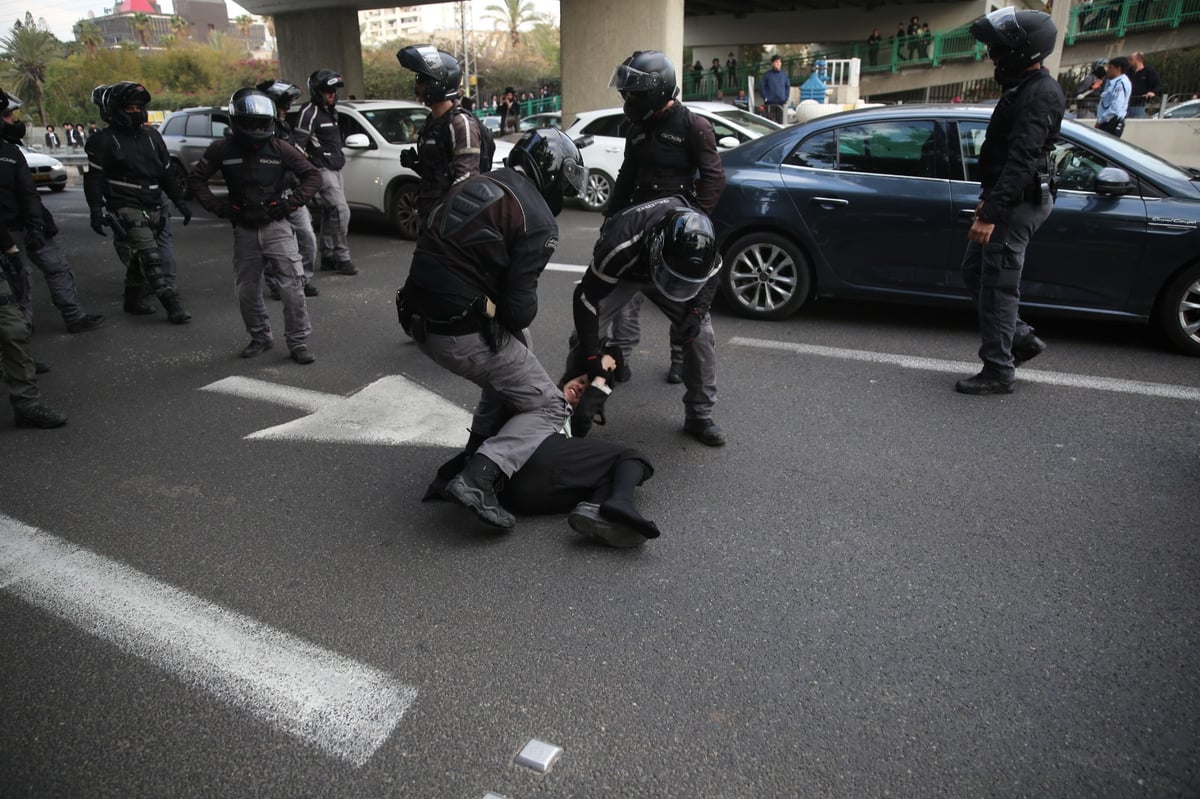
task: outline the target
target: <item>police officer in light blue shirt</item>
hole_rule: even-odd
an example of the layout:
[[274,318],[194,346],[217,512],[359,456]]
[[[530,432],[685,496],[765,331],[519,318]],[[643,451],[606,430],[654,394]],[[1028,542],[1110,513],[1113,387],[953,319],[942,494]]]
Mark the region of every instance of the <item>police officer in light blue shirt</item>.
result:
[[1129,60],[1122,55],[1110,60],[1106,66],[1106,79],[1097,110],[1096,127],[1120,138],[1123,132],[1131,93],[1131,83],[1126,74],[1130,66]]

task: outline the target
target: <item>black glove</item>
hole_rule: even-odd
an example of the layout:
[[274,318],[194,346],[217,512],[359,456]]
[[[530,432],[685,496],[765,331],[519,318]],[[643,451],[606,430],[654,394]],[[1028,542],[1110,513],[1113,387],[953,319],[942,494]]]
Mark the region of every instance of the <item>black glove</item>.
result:
[[414,171],[417,170],[420,160],[415,148],[411,148],[401,151],[400,161],[403,166]]
[[277,221],[284,219],[287,215],[289,210],[286,203],[278,201],[272,201],[266,205],[265,212],[268,218],[272,220]]
[[52,215],[43,207],[42,221],[45,238],[49,239],[54,237],[58,234],[59,230]]
[[676,325],[676,330],[680,343],[685,346],[691,343],[699,334],[703,318],[707,312],[707,308],[699,307],[688,308],[685,315]]
[[[603,420],[604,406],[609,394],[602,389],[596,386],[589,385],[583,393],[571,418],[571,433],[573,437],[583,438],[587,436],[593,424],[593,419],[599,415]],[[596,423],[604,423],[600,421]]]
[[186,228],[192,218],[193,214],[189,206],[185,203],[180,203],[175,206],[183,218],[183,224]]
[[604,368],[602,355],[587,356],[585,363],[589,380],[593,380],[599,377],[603,377],[607,383],[611,383],[613,377],[612,372]]
[[25,236],[26,251],[32,253],[36,252],[46,245],[46,238],[43,229],[39,227],[27,226]]
[[105,220],[104,215],[102,210],[91,210],[90,219],[89,223],[94,232],[103,237],[108,237],[104,230]]

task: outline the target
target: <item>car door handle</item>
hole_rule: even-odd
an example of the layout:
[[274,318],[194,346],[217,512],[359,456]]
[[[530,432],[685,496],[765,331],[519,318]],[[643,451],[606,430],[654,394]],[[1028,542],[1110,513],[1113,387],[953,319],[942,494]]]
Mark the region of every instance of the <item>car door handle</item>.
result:
[[974,208],[970,208],[966,209],[960,209],[958,213],[960,218],[964,218],[971,221],[974,221],[975,215],[976,212]]
[[812,203],[827,208],[847,206],[849,205],[849,201],[844,199],[823,197],[813,197],[811,200]]

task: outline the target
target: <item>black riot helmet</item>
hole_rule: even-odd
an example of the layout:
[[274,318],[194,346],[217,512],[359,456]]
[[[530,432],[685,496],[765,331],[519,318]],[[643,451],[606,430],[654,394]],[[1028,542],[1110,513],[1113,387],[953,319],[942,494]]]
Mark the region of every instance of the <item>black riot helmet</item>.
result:
[[255,86],[257,90],[269,96],[279,110],[286,112],[294,102],[301,97],[301,89],[293,84],[280,80],[265,80]]
[[276,114],[275,103],[269,95],[256,89],[242,88],[233,94],[229,103],[230,119],[230,126],[235,137],[248,144],[258,144],[266,141],[274,135]]
[[111,124],[112,121],[108,113],[105,103],[106,92],[112,87],[108,84],[102,84],[95,87],[92,91],[91,98],[91,102],[97,106],[102,121]]
[[1057,30],[1049,14],[1043,12],[1027,10],[1018,11],[1011,7],[1004,7],[975,20],[969,29],[972,36],[987,46],[989,57],[995,65],[995,78],[1002,84],[1014,84],[1029,67],[1042,61],[1054,50],[1057,37]]
[[624,101],[623,109],[626,117],[633,122],[642,122],[675,98],[678,92],[675,69],[671,61],[664,53],[657,51],[638,51],[616,68],[610,80],[609,86],[619,91]]
[[311,101],[319,107],[325,107],[324,92],[330,92],[336,93],[337,89],[344,87],[344,80],[340,74],[330,69],[319,69],[311,74],[308,81],[308,85]]
[[[151,101],[151,95],[141,83],[123,81],[111,85],[103,94],[104,107],[112,125],[130,130],[139,130],[148,120],[146,105]],[[133,112],[125,111],[128,106],[137,106],[138,110]]]
[[715,234],[710,219],[702,213],[688,208],[680,208],[668,214],[654,226],[647,238],[648,258],[652,282],[667,299],[684,303],[695,297],[711,277],[720,269],[721,261],[717,255]]
[[560,130],[553,128],[530,130],[516,142],[505,163],[509,167],[518,168],[534,181],[553,214],[557,216],[562,210],[564,198],[580,196],[585,186],[586,170],[578,147],[572,139]]
[[447,100],[452,100],[457,97],[463,74],[462,70],[454,56],[446,52],[438,50],[431,45],[414,45],[403,48],[395,54],[401,66],[417,74],[416,91],[419,100],[427,104]]
[[[0,125],[0,138],[7,141],[15,142],[23,139],[27,129],[24,121],[17,120],[12,122],[5,122]],[[16,113],[22,107],[22,102],[16,97],[0,89],[0,116],[5,116]]]

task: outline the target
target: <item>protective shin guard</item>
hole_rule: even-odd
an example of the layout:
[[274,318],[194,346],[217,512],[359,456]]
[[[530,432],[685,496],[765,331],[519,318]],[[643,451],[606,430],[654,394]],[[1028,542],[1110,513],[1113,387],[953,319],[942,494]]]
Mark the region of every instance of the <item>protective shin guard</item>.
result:
[[155,308],[144,300],[142,287],[138,286],[125,288],[124,297],[124,312],[135,315],[147,315],[155,313]]

